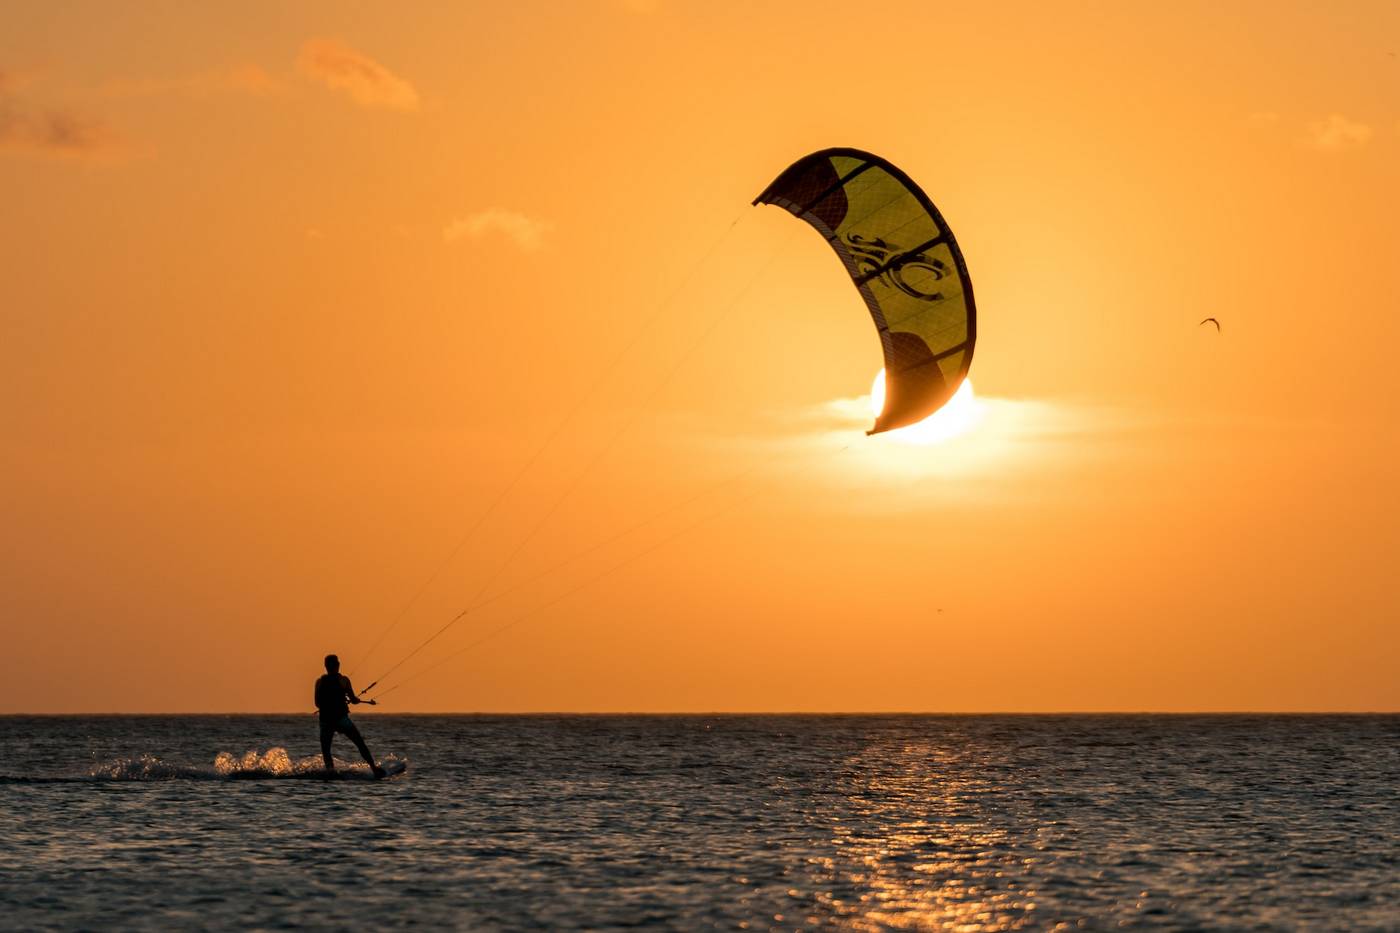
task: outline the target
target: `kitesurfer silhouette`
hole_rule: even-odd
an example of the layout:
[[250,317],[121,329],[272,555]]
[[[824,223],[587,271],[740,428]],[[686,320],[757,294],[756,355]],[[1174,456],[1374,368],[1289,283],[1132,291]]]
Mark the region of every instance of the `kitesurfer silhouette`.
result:
[[354,743],[376,778],[383,778],[386,773],[374,760],[361,735],[349,716],[348,705],[363,703],[377,705],[375,700],[362,700],[355,694],[349,678],[339,673],[339,659],[334,653],[324,658],[326,673],[315,682],[314,698],[319,714],[321,747],[326,771],[335,772],[334,761],[330,748],[335,733],[339,732],[347,737]]

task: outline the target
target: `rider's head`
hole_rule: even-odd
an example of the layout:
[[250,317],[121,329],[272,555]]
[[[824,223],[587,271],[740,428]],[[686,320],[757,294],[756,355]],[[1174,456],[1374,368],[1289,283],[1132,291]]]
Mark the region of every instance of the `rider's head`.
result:
[[338,672],[340,664],[338,657],[334,654],[330,654],[325,657],[324,661],[325,667],[328,673],[334,674]]

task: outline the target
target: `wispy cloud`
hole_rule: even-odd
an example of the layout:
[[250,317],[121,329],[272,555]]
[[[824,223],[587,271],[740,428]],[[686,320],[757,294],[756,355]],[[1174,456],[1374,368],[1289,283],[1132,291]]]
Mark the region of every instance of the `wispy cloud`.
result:
[[369,56],[336,39],[326,38],[311,38],[302,45],[297,63],[303,75],[332,89],[346,93],[358,104],[364,107],[405,111],[417,110],[420,102],[418,92],[412,84]]
[[465,238],[475,240],[494,234],[504,236],[521,249],[531,251],[538,249],[543,245],[545,236],[552,226],[547,222],[531,218],[519,212],[496,208],[490,208],[453,221],[443,229],[443,241],[450,242]]
[[1368,142],[1375,133],[1369,125],[1351,120],[1335,112],[1324,119],[1309,124],[1303,142],[1308,147],[1321,151],[1334,152],[1357,148]]
[[283,83],[256,64],[246,64],[230,68],[223,76],[225,86],[229,89],[260,96],[266,96],[280,92],[283,88]]
[[245,94],[262,97],[272,96],[286,90],[285,83],[257,64],[247,63],[175,78],[155,79],[133,79],[109,81],[101,87],[101,93],[113,97],[136,97],[178,94],[201,96],[223,93]]
[[96,119],[69,109],[33,106],[19,99],[15,93],[22,83],[17,79],[0,71],[0,151],[41,156],[82,158],[104,154],[113,148],[113,135]]
[[[1016,399],[975,396],[968,387],[926,422],[870,437],[864,434],[874,420],[874,402],[870,396],[836,399],[804,409],[772,412],[771,429],[759,433],[709,434],[699,444],[741,459],[756,458],[762,472],[790,480],[799,473],[813,482],[848,490],[859,487],[893,492],[889,498],[863,499],[857,507],[863,510],[885,507],[903,509],[918,501],[966,502],[976,498],[1003,498],[1020,494],[1027,474],[1037,475],[1040,494],[1046,494],[1042,481],[1054,474],[1073,472],[1083,462],[1131,456],[1136,444],[1112,442],[1134,437],[1149,423],[1141,414],[1061,400]],[[829,501],[832,508],[845,508],[847,500],[835,495]]]

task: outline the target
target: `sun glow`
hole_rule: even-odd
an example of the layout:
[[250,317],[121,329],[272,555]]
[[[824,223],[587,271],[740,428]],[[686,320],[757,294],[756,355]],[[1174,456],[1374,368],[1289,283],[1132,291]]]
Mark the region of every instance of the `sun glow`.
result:
[[[929,417],[915,424],[890,432],[890,437],[902,443],[925,445],[940,443],[967,433],[983,419],[983,405],[975,398],[971,381],[965,379],[945,405]],[[885,371],[881,368],[873,381],[870,397],[871,413],[878,417],[883,408],[885,393]]]

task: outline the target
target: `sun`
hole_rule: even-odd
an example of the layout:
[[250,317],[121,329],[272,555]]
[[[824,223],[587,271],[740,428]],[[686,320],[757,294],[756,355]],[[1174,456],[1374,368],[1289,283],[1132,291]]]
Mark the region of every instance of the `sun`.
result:
[[[912,425],[889,432],[890,438],[901,443],[924,445],[940,443],[962,435],[974,428],[983,418],[983,407],[975,397],[970,380],[966,378],[944,406],[927,418]],[[877,418],[883,409],[885,392],[885,372],[882,368],[874,378],[870,395],[871,411]]]

